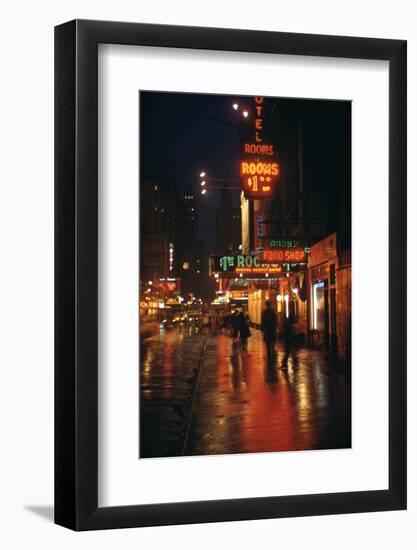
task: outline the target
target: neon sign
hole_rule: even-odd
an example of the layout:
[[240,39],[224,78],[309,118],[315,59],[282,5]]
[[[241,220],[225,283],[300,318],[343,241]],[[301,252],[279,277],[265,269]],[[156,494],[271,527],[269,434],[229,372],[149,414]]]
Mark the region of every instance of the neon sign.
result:
[[307,260],[307,256],[306,252],[304,248],[277,248],[273,249],[268,249],[261,251],[261,257],[262,261],[268,262],[289,263],[305,263]]
[[253,144],[246,143],[244,146],[244,153],[247,154],[251,154],[264,156],[265,155],[270,156],[274,155],[274,149],[273,145],[257,144]]
[[300,246],[300,241],[298,240],[283,238],[285,239],[279,239],[271,240],[269,244],[270,248],[294,248],[298,246]]
[[219,262],[220,267],[223,271],[227,271],[231,267],[241,268],[248,267],[260,267],[260,260],[258,255],[239,255],[237,256],[226,256],[220,257]]
[[247,198],[265,198],[269,197],[273,194],[276,180],[279,173],[279,164],[276,162],[255,162],[246,160],[241,162],[240,167],[240,172],[243,192]]
[[262,238],[263,236],[263,217],[262,215],[258,215],[257,218],[257,233],[259,238]]
[[241,290],[232,290],[231,293],[231,298],[235,300],[240,299],[247,299],[248,295],[247,291]]
[[267,262],[263,261],[260,254],[254,255],[221,256],[210,256],[210,273],[217,277],[236,277],[236,275],[245,275],[246,277],[252,275],[258,275],[280,274],[283,270],[283,266],[276,262]]
[[250,175],[269,176],[275,176],[279,175],[279,164],[276,162],[265,162],[241,161],[240,167],[242,176],[246,175]]
[[169,256],[168,260],[169,264],[169,272],[172,272],[174,268],[174,245],[171,241],[169,244]]
[[256,127],[255,136],[255,141],[257,142],[261,142],[264,140],[260,137],[260,133],[259,130],[263,130],[263,106],[264,98],[259,96],[254,98],[255,104],[255,109],[257,118],[255,120],[255,129]]
[[254,98],[255,107],[254,132],[254,142],[244,144],[243,149],[246,158],[241,160],[240,167],[240,173],[243,190],[246,198],[258,199],[271,197],[274,193],[275,189],[275,184],[280,172],[279,162],[270,158],[262,158],[264,157],[272,157],[275,153],[273,145],[263,143],[264,139],[263,133],[264,127],[264,97],[258,96]]

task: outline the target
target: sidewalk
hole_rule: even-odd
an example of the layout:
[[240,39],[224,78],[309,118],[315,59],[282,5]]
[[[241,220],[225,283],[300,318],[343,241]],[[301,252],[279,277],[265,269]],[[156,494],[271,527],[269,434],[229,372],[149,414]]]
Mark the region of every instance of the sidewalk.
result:
[[149,340],[143,347],[141,370],[141,406],[140,433],[141,457],[158,457],[317,449],[350,447],[350,387],[344,370],[331,361],[324,352],[302,348],[297,351],[296,358],[290,356],[287,368],[282,368],[285,354],[281,344],[277,344],[278,353],[275,361],[268,363],[261,333],[254,329],[245,351],[226,334],[189,333],[184,329],[174,329]]
[[193,414],[186,454],[220,454],[350,447],[350,390],[344,372],[330,364],[324,352],[303,348],[298,350],[296,365],[290,356],[287,368],[281,368],[285,354],[281,344],[277,345],[278,352],[276,361],[268,364],[261,333],[253,329],[247,351],[243,351],[225,335],[209,338],[204,356]]

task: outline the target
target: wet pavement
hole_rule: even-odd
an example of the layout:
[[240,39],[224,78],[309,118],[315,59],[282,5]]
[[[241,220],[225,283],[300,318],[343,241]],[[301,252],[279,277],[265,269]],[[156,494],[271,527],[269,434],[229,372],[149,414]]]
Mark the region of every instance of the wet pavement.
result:
[[322,351],[300,348],[286,360],[282,345],[278,342],[276,356],[268,361],[260,331],[253,330],[246,349],[242,349],[226,334],[193,333],[184,328],[166,331],[143,344],[141,358],[140,457],[151,457],[317,449],[350,447],[350,386],[345,368],[331,359]]

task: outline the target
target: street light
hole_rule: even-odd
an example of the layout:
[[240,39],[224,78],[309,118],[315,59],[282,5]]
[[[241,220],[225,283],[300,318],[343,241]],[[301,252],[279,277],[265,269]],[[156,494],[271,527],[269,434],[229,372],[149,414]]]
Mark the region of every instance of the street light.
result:
[[[230,186],[224,185],[224,183],[236,182],[240,183],[240,180],[232,180],[229,178],[215,178],[210,176],[209,179],[200,180],[200,191],[202,195],[206,194],[207,190],[205,186],[209,183],[209,190],[216,189],[226,189],[240,192],[240,186],[239,184],[239,188]],[[206,178],[207,175],[205,171],[200,173],[200,178]],[[213,182],[217,183],[218,181],[222,185],[212,185]]]
[[[206,185],[206,181],[205,180],[201,181],[200,182],[200,186],[204,188],[201,190],[201,194],[204,195],[206,193],[206,189],[203,187]],[[200,173],[200,178],[205,178],[206,174],[205,170]]]
[[[241,107],[240,109],[241,113],[244,118],[248,118],[249,114],[249,112],[247,108]],[[235,102],[232,106],[233,110],[238,111],[239,111],[239,104]]]

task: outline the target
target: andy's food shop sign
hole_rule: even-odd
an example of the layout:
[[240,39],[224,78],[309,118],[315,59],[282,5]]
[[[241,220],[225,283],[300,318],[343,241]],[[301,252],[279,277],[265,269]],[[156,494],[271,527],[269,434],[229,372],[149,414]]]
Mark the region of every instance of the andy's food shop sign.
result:
[[241,159],[240,166],[240,173],[242,189],[246,198],[256,199],[271,198],[275,193],[276,186],[280,172],[280,167],[275,157],[274,145],[270,144],[264,143],[264,97],[254,97],[254,129],[253,140],[244,144],[243,151],[245,157]]
[[307,253],[305,248],[294,247],[290,249],[286,248],[264,249],[260,254],[261,260],[267,262],[290,263],[307,263]]

